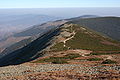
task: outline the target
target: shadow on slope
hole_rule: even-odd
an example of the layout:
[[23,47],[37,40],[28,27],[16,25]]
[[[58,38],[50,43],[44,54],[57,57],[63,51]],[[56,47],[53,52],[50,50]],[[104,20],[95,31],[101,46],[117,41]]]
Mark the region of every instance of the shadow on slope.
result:
[[50,42],[54,36],[58,35],[60,31],[60,28],[56,28],[58,29],[53,29],[43,35],[26,46],[13,52],[8,54],[0,59],[0,66],[1,66],[16,65],[30,61],[35,59],[39,57],[40,56],[42,56],[42,53],[39,52],[41,51],[51,44],[51,42]]

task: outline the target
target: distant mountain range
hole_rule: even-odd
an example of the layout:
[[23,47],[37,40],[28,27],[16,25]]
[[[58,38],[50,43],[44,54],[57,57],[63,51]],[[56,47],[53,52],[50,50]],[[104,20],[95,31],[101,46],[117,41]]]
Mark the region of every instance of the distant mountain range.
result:
[[93,15],[83,15],[81,16],[68,19],[65,19],[69,21],[72,20],[74,21],[75,20],[88,18],[96,18],[101,16]]
[[9,15],[5,14],[7,15],[0,15],[0,40],[13,34],[14,33],[19,32],[32,26],[35,25],[50,21],[54,21],[62,18],[52,16],[44,15],[34,14],[30,14],[16,15]]

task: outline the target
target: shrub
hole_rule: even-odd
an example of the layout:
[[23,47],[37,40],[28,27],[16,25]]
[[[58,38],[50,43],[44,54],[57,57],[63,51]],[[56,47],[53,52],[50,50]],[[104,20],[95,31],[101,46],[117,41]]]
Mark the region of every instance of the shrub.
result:
[[76,54],[70,53],[72,54],[68,54],[64,56],[68,59],[73,59],[78,57],[82,57],[80,56],[82,55]]
[[101,63],[103,64],[116,64],[118,62],[108,59],[106,59],[106,60]]
[[56,59],[51,62],[54,64],[63,64],[68,63],[66,60],[58,59]]

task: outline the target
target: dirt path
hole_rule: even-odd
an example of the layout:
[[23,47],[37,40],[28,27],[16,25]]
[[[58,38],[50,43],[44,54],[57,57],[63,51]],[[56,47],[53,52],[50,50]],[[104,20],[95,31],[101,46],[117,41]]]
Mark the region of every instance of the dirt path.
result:
[[107,59],[112,59],[113,57],[112,56],[108,56]]
[[64,45],[65,48],[66,46],[66,42],[71,39],[74,38],[75,34],[75,31],[72,32],[73,36],[71,36],[71,37],[66,39],[66,40],[63,41]]

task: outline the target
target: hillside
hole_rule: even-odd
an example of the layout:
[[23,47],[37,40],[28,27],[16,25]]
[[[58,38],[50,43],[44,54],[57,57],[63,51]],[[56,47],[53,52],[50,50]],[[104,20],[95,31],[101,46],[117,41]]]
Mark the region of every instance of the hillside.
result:
[[57,21],[52,21],[54,22],[50,21],[52,22],[47,22],[40,25],[36,25],[28,29],[18,33],[14,34],[14,37],[21,37],[30,36],[34,36],[40,34],[41,34],[50,30],[51,29],[61,25],[65,23],[67,21],[63,20],[59,20]]
[[[51,29],[47,27],[47,29],[45,25],[43,28],[40,24],[50,21],[54,21],[60,19],[59,17],[49,16],[50,15],[35,14],[26,14],[28,13],[24,14],[23,13],[21,14],[15,14],[17,13],[11,14],[7,14],[7,13],[5,14],[0,14],[0,49],[3,50],[6,48],[11,47],[9,46],[13,45],[18,42],[22,41],[22,40],[30,38],[30,37],[35,34],[28,35],[25,35],[28,33],[28,34],[29,34],[27,31],[30,31],[33,33],[33,30],[32,32],[31,30],[35,28],[32,27],[38,26],[40,28],[35,29],[37,30],[39,30],[35,32],[37,32],[38,35],[38,33],[41,34],[46,30]],[[19,35],[22,31],[24,35],[23,37],[21,36],[17,37],[17,35]],[[30,30],[28,29],[32,29]],[[26,32],[27,32],[27,33],[24,33]],[[1,54],[1,50],[0,52]]]
[[30,43],[34,40],[41,36],[50,30],[59,26],[65,23],[66,21],[63,20],[61,21],[48,22],[40,25],[36,25],[31,28],[28,29],[21,32],[15,34],[7,39],[5,39],[5,40],[0,42],[0,48],[6,48],[2,51],[1,56],[3,54],[10,53],[18,49],[23,47],[29,43]]
[[50,46],[50,41],[52,38],[53,37],[59,33],[59,28],[57,29],[58,28],[54,29],[53,29],[47,32],[41,36],[39,37],[38,38],[27,45],[23,46],[23,47],[12,52],[8,53],[4,55],[0,58],[0,66],[4,66],[16,64],[24,63],[25,62],[30,61],[37,58],[37,57],[42,56],[42,55],[41,51],[47,47],[49,44]]
[[[84,27],[85,26],[80,26],[76,24],[64,24],[61,28],[60,34],[53,39],[54,40],[51,46],[50,46],[46,49],[44,53],[46,54],[44,55],[50,55],[45,57],[47,58],[44,58],[37,61],[34,62],[42,63],[46,62],[44,63],[71,63],[71,61],[74,62],[74,59],[79,57],[86,58],[88,58],[83,56],[89,55],[91,55],[92,58],[95,55],[102,55],[106,54],[104,55],[115,54],[119,54],[120,52],[120,43],[116,41],[106,37],[99,34],[94,31]],[[100,57],[101,56],[96,56],[96,58],[100,59],[101,62],[104,58]],[[89,58],[91,56],[87,57]],[[75,61],[76,63],[76,60]]]
[[119,38],[120,34],[120,18],[118,17],[101,17],[97,18],[89,18],[83,19],[77,18],[72,20],[72,18],[70,23],[81,24],[79,25],[85,26],[96,31],[101,33],[109,37],[120,41],[120,36]]
[[[19,44],[14,45],[4,51],[9,52],[7,53],[2,53],[5,54],[1,59],[0,61],[1,65],[4,64],[8,65],[11,64],[17,64],[31,60],[33,56],[33,60],[35,58],[35,54],[36,55],[45,49],[43,55],[49,55],[50,59],[49,61],[49,57],[47,61],[46,59],[45,62],[50,62],[56,60],[57,62],[57,57],[64,61],[64,59],[67,64],[66,59],[69,60],[69,57],[73,57],[73,58],[70,59],[70,61],[74,59],[74,55],[75,57],[76,55],[75,59],[76,58],[80,56],[85,56],[87,53],[87,55],[102,54],[119,54],[120,50],[120,43],[116,41],[111,39],[104,36],[102,36],[96,32],[90,29],[83,27],[85,26],[80,26],[76,24],[69,24],[67,23],[58,28],[61,31],[57,31],[57,30],[53,28],[52,33],[51,30],[41,36],[39,36],[34,40],[27,43],[26,44],[27,39],[26,41],[25,39],[25,43],[21,42],[17,43]],[[56,32],[60,32],[58,36]],[[18,45],[22,44],[22,48]],[[63,56],[63,58],[61,57],[61,58],[57,56],[62,56]],[[54,58],[55,56],[56,55],[57,55],[56,58]],[[50,57],[50,56],[54,56],[54,57]],[[39,61],[40,60],[36,61],[39,62]],[[10,61],[10,63],[7,62]],[[67,55],[65,56],[63,55]],[[36,57],[38,57],[37,55]],[[42,62],[44,62],[43,60]],[[47,45],[48,44],[50,45]]]
[[[54,34],[57,34],[57,33],[54,33],[55,31],[54,31],[56,28],[58,28],[60,25],[64,24],[66,21],[55,21],[55,22],[49,22],[41,25],[35,26],[32,29],[31,28],[25,31],[16,34],[16,36],[15,36],[17,38],[18,37],[19,38],[19,37],[29,37],[18,42],[17,42],[14,44],[6,48],[2,51],[2,53],[0,54],[0,57],[1,59],[0,59],[0,62],[1,64],[0,65],[3,65],[2,63],[5,63],[5,66],[6,64],[19,64],[19,63],[26,62],[26,61],[29,61],[29,59],[32,60],[32,57],[34,56],[34,58],[37,53],[39,53],[45,47],[45,43],[47,45],[47,43],[49,43],[49,41],[47,40],[49,36],[51,38]],[[23,56],[26,57],[25,60],[24,59],[22,61],[17,61],[17,60],[15,60],[15,62],[14,62],[14,59],[16,59],[17,56],[17,59],[19,60],[19,56],[20,58],[23,58]],[[33,52],[31,52],[31,56],[30,53],[26,55],[26,52],[28,53],[30,49],[30,51],[33,50]],[[8,61],[13,60],[13,62],[8,63]],[[35,46],[35,45],[38,45],[39,42],[39,46]],[[21,57],[19,55],[23,55]],[[6,61],[6,59],[8,58],[8,60]],[[51,34],[48,34],[48,33],[51,33]],[[26,56],[24,56],[24,53]],[[44,28],[44,30],[42,30]],[[53,33],[51,33],[52,31]],[[52,36],[51,34],[53,34]],[[37,49],[36,47],[38,47]],[[3,62],[3,60],[5,61]],[[32,35],[31,32],[32,32]],[[34,48],[34,49],[31,48]],[[58,32],[60,32],[58,31]],[[24,32],[26,32],[24,33]],[[36,51],[36,50],[38,50]],[[9,60],[9,59],[11,59]],[[42,31],[41,31],[42,30]],[[40,39],[39,39],[40,38]],[[43,41],[44,41],[44,42]],[[35,49],[35,50],[34,50]],[[27,57],[26,56],[27,56]],[[31,59],[30,58],[31,58]]]
[[[49,28],[45,32],[41,33],[39,31],[40,26],[35,26],[32,28],[23,32],[17,33],[19,34],[14,35],[14,37],[21,37],[30,36],[30,38],[21,41],[5,49],[2,54],[4,54],[0,59],[0,64],[1,68],[0,70],[1,74],[0,75],[1,79],[6,79],[4,80],[11,79],[19,79],[19,78],[24,80],[29,79],[58,79],[62,80],[81,79],[90,79],[90,78],[94,80],[99,79],[103,80],[104,79],[120,79],[120,67],[120,42],[116,40],[110,38],[105,35],[101,35],[103,34],[102,32],[98,32],[87,26],[84,26],[80,24],[78,24],[78,18],[76,24],[74,20],[67,21],[63,20],[56,21],[54,22],[50,22],[40,25],[45,29]],[[101,25],[104,26],[104,24]],[[33,34],[32,32],[33,29]]]

